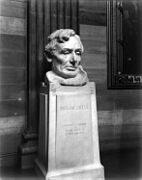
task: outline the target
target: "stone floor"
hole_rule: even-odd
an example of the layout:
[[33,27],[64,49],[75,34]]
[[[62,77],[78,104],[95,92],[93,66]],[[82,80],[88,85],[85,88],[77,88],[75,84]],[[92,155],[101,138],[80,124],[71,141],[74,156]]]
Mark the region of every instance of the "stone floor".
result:
[[[142,180],[142,151],[132,149],[134,150],[125,150],[118,152],[113,152],[101,153],[101,161],[105,168],[105,179],[108,180]],[[0,169],[0,180],[38,180],[38,179],[34,170],[35,169],[27,170],[20,170],[20,168],[16,167],[18,168],[12,167],[14,168],[6,168],[6,167]]]
[[102,164],[104,165],[105,169],[105,174],[106,180],[142,180],[142,150],[134,149],[130,149],[132,150],[122,150],[118,152],[113,152],[105,153],[101,154]]
[[35,169],[25,170],[20,170],[20,168],[16,167],[4,167],[6,168],[1,168],[0,173],[0,180],[38,180],[38,179],[34,170]]

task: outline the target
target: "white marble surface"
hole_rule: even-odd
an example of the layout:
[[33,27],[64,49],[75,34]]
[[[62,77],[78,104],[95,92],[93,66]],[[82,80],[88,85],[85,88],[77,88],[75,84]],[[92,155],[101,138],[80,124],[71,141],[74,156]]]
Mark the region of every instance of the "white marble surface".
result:
[[[40,122],[42,121],[39,132],[39,144],[43,144],[39,148],[39,153],[43,152],[49,157],[45,161],[40,159],[41,155],[37,161],[37,165],[44,175],[44,178],[48,180],[57,179],[66,179],[64,180],[72,179],[76,179],[80,180],[83,178],[90,180],[94,179],[104,179],[104,173],[103,167],[100,162],[99,149],[98,129],[97,114],[96,101],[95,88],[94,83],[87,83],[87,85],[81,87],[65,86],[50,84],[49,93],[45,94],[41,94],[41,101],[46,105],[45,108],[48,108],[47,104],[49,103],[49,114],[47,109],[43,110],[43,106],[41,105],[44,116],[39,116],[41,117]],[[49,125],[49,129],[45,129],[45,125]],[[49,102],[46,102],[47,96],[49,96]],[[47,153],[41,148],[46,148]],[[44,130],[45,137],[43,137],[43,128]],[[48,165],[48,171],[46,170]],[[44,123],[42,122],[47,121]]]

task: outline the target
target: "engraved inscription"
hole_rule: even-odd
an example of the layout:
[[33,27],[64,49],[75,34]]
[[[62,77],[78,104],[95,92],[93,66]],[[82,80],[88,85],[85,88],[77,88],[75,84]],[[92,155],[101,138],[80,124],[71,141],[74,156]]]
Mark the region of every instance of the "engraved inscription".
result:
[[74,125],[76,124],[65,124],[64,126],[64,130],[65,136],[77,135],[81,135],[85,134],[87,126],[87,123],[77,123],[79,124]]
[[91,163],[93,159],[93,149],[91,149],[92,145],[92,136],[91,105],[91,95],[89,94],[80,94],[74,95],[68,94],[70,95],[58,95],[57,100],[57,130],[56,139],[57,137],[56,144],[56,167],[60,169],[69,168],[80,166]]
[[83,105],[73,106],[62,106],[61,105],[60,110],[86,110],[90,109],[90,106],[87,104]]

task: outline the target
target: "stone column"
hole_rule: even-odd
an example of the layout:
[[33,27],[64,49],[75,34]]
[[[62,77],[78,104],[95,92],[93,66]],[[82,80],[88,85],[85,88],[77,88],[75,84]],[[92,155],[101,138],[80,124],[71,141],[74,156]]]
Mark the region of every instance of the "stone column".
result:
[[37,145],[38,129],[37,131],[39,120],[39,101],[40,87],[42,83],[45,73],[51,67],[47,67],[44,60],[43,53],[47,38],[50,33],[57,29],[64,28],[71,28],[78,32],[79,32],[79,25],[78,18],[79,20],[78,11],[79,11],[78,7],[78,0],[27,0],[28,8],[27,22],[28,30],[27,28],[28,40],[27,38],[28,45],[27,49],[28,59],[28,80],[27,99],[28,103],[27,104],[27,127],[23,135],[23,142],[20,147],[21,165],[22,168],[29,168],[34,166],[34,160],[36,155],[37,149]]

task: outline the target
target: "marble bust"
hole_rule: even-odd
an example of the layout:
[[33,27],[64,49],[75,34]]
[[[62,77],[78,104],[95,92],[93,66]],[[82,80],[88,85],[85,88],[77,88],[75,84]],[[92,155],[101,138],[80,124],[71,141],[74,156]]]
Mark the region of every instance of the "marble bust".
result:
[[45,83],[56,83],[61,85],[70,86],[80,86],[85,85],[88,81],[87,73],[84,71],[81,65],[81,56],[84,50],[84,49],[79,36],[76,34],[74,30],[70,29],[59,29],[61,30],[57,30],[51,34],[48,38],[49,43],[45,46],[45,50],[44,54],[48,62],[52,63],[52,70],[47,72],[45,78]]

